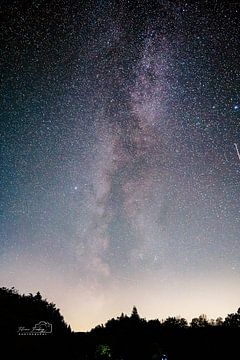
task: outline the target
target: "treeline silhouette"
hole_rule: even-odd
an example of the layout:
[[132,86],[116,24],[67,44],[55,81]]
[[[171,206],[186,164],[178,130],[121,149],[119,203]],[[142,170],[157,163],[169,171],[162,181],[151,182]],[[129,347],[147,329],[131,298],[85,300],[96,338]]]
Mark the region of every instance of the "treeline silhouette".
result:
[[240,359],[239,343],[240,337],[240,308],[234,313],[230,314],[224,319],[220,318],[208,320],[205,314],[195,318],[189,323],[182,317],[169,317],[164,320],[147,320],[140,317],[135,305],[130,316],[122,313],[120,317],[110,319],[105,325],[99,325],[87,333],[72,332],[70,326],[66,324],[56,305],[42,298],[41,294],[20,295],[15,288],[8,289],[4,287],[0,289],[0,331],[1,339],[11,339],[11,349],[6,341],[1,341],[12,355],[7,358],[55,359],[59,358],[93,360],[104,360],[108,359],[117,360],[147,359],[151,360],[204,359]]
[[31,294],[27,295],[20,295],[17,290],[13,287],[10,289],[3,287],[0,290],[0,322],[1,320],[0,333],[2,334],[17,335],[19,327],[25,327],[26,329],[30,329],[41,321],[43,320],[52,324],[55,334],[60,335],[71,333],[71,328],[65,322],[61,314],[59,309],[57,309],[55,304],[49,302],[41,296],[40,292],[37,292],[36,295]]
[[[71,328],[65,322],[60,312],[53,303],[49,303],[46,299],[43,299],[40,293],[25,295],[20,295],[14,287],[10,289],[3,287],[0,290],[0,359],[55,359],[56,357],[60,359],[63,354],[67,360],[67,346],[69,337],[71,333]],[[52,327],[52,331],[44,335],[37,325],[42,322],[49,323]],[[65,339],[59,343],[59,338]],[[37,326],[38,330],[33,331]]]

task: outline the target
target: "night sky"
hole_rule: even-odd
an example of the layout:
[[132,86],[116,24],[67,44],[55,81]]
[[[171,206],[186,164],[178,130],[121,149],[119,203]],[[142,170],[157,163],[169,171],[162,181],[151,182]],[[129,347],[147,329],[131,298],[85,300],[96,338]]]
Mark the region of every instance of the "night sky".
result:
[[74,330],[84,331],[124,312],[129,314],[135,304],[140,314],[148,319],[179,315],[190,319],[202,313],[214,318],[233,312],[240,306],[240,157],[240,86],[239,80],[240,8],[237,1],[199,1],[195,3],[175,1],[83,1],[7,0],[0,4],[0,64],[1,68],[0,157],[0,285],[9,287],[14,286],[22,293],[41,292],[44,297],[57,304],[65,318]]

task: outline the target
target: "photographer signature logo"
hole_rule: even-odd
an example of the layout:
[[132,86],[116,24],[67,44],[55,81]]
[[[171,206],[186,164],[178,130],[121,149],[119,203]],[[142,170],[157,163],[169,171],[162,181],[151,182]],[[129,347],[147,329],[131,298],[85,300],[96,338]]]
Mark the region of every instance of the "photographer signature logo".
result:
[[52,324],[48,322],[44,321],[40,321],[40,322],[36,324],[31,328],[26,328],[22,326],[18,328],[18,335],[47,335],[52,333]]

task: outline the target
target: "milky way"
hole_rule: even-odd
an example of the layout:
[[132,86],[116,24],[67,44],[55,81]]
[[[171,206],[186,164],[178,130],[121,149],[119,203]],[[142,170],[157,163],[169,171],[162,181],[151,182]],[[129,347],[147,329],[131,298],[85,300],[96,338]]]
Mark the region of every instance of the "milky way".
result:
[[0,280],[4,286],[14,286],[24,293],[39,291],[60,307],[66,319],[74,329],[85,330],[123,311],[129,312],[134,304],[138,306],[142,315],[148,318],[179,314],[189,318],[204,312],[212,317],[236,310],[239,297],[240,253],[239,158],[239,7],[236,3],[227,5],[197,2],[196,4],[161,1],[131,3],[127,1],[113,2],[69,2],[55,1],[50,4],[40,0],[26,5],[19,1],[0,5],[2,17],[2,45],[1,175]]

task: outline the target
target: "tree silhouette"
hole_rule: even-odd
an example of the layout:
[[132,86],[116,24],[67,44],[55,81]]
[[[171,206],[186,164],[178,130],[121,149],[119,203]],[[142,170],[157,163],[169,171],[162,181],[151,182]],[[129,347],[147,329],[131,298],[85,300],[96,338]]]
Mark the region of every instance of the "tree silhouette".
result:
[[236,328],[240,327],[240,307],[237,311],[237,313],[232,313],[227,315],[223,324],[225,325],[223,326],[229,327]]
[[185,328],[189,325],[188,324],[186,320],[186,319],[178,317],[169,317],[163,322],[163,326],[171,328]]
[[204,314],[201,315],[197,318],[193,318],[190,324],[191,326],[192,327],[197,328],[202,327],[206,327],[210,325],[207,319],[207,316]]
[[136,320],[140,320],[140,317],[137,310],[136,306],[133,306],[132,313],[131,314],[131,318]]
[[224,322],[222,318],[223,317],[218,317],[215,321],[215,326],[222,326]]
[[15,288],[8,289],[3,286],[0,290],[0,311],[1,327],[0,331],[5,334],[12,334],[16,335],[18,332],[20,327],[28,329],[32,329],[35,325],[41,321],[49,322],[52,326],[53,334],[66,334],[71,332],[70,327],[65,322],[60,312],[53,303],[49,303],[46,299],[42,299],[41,293],[37,291],[36,295],[31,294],[27,295],[20,295]]

